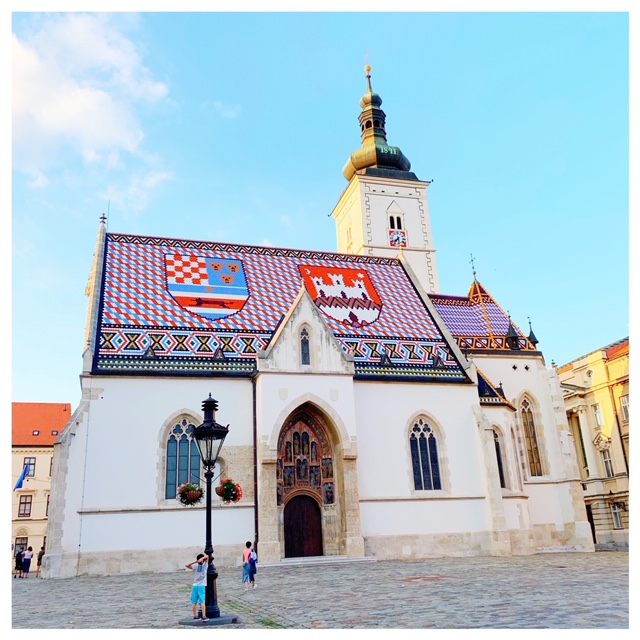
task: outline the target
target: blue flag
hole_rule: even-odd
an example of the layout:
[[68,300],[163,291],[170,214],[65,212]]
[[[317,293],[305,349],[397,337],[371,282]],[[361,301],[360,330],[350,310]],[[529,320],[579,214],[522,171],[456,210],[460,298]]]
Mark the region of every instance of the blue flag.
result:
[[23,482],[27,473],[29,466],[28,464],[25,464],[24,468],[19,478],[18,479],[14,488],[14,492],[17,489],[22,488],[23,484]]

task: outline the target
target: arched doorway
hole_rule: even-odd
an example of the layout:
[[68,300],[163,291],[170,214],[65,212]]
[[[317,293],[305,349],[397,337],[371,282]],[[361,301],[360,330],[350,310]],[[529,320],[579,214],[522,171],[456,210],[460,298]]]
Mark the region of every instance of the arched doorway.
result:
[[317,501],[309,495],[301,494],[292,497],[287,502],[284,509],[284,536],[285,558],[319,556],[323,555],[321,512]]

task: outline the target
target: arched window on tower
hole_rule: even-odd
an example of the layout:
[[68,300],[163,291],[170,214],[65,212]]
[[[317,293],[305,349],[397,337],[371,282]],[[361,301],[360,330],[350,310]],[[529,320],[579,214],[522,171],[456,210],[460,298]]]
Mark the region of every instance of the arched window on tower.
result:
[[394,216],[390,216],[389,221],[390,229],[395,229],[395,220]]
[[440,467],[436,437],[432,429],[422,417],[413,424],[410,433],[410,446],[414,486],[415,490],[441,490]]
[[542,468],[534,418],[531,404],[528,399],[524,399],[521,404],[520,408],[524,430],[530,476],[543,476]]
[[400,216],[397,216],[396,221],[397,219],[397,228],[398,230],[402,230],[402,221]]
[[166,445],[166,454],[165,499],[172,499],[176,497],[177,487],[185,482],[200,483],[200,455],[195,440],[192,436],[194,425],[186,419],[183,419],[172,427]]
[[309,334],[306,328],[303,328],[300,334],[300,341],[301,365],[310,365],[310,355]]

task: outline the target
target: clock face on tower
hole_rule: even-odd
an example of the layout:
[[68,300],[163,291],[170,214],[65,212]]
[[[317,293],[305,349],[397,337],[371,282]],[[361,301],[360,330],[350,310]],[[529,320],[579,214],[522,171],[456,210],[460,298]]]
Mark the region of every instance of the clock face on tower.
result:
[[389,229],[389,242],[390,246],[399,247],[406,247],[407,245],[406,234],[405,230]]

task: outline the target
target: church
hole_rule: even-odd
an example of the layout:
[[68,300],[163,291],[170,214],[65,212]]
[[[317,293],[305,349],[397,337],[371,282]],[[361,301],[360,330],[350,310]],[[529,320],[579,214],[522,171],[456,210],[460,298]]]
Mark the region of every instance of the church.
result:
[[106,232],[104,216],[99,225],[93,263],[86,292],[89,297],[79,405],[55,443],[44,577],[178,570],[204,546],[205,510],[202,503],[187,507],[176,499],[178,487],[187,481],[204,486],[200,459],[192,432],[202,421],[201,403],[210,395],[217,400],[215,420],[230,428],[214,472],[214,486],[227,477],[242,487],[242,499],[228,503],[213,495],[212,535],[217,567],[235,567],[247,540],[256,541],[261,562],[277,563],[287,558],[324,556],[409,560],[448,556],[521,555],[557,551],[594,551],[574,449],[556,369],[546,365],[533,331],[523,332],[474,275],[466,296],[440,293],[427,198],[428,182],[418,179],[401,149],[388,143],[381,97],[372,90],[370,68],[366,67],[366,90],[360,101],[361,146],[350,155],[342,171],[348,183],[332,211],[337,233],[337,253]]

